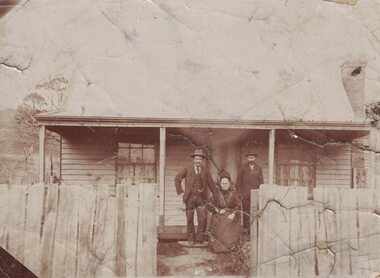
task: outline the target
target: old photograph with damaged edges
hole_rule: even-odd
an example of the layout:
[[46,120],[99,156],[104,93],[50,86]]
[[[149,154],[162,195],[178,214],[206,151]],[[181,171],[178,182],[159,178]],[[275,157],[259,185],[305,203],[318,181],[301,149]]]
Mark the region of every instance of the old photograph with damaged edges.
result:
[[2,0],[0,7],[0,277],[18,278],[93,277],[341,277],[380,278],[380,0],[60,0]]

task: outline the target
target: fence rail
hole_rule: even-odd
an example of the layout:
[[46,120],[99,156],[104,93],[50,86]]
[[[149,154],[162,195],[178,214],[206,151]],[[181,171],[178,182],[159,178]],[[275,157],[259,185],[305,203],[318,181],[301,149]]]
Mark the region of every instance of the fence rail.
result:
[[109,195],[109,188],[75,185],[65,186],[36,184],[34,185],[0,185],[0,245],[12,254],[39,277],[57,277],[142,276],[154,276],[156,272],[156,217],[155,184],[142,184],[134,186],[117,185],[116,196]]

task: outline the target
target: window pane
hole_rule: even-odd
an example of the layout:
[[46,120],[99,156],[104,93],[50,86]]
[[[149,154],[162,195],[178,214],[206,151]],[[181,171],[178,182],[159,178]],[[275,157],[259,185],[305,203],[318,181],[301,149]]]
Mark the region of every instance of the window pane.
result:
[[118,158],[119,160],[128,161],[129,159],[129,148],[119,148],[118,153]]
[[140,148],[131,148],[131,162],[140,162],[142,159],[142,149]]
[[134,175],[135,173],[135,178],[137,182],[140,182],[141,180],[141,167],[140,165],[136,165]]
[[143,156],[144,162],[154,162],[155,160],[155,154],[154,149],[146,149],[144,148],[143,152]]
[[121,183],[126,183],[128,179],[132,179],[133,175],[133,165],[127,165],[123,164],[125,165],[119,165],[118,170],[118,182]]
[[147,183],[151,182],[155,182],[155,176],[154,165],[142,165],[140,169],[140,172],[141,182],[145,182]]
[[125,143],[119,142],[118,144],[119,148],[128,148],[130,145],[130,143]]
[[311,165],[304,165],[296,164],[294,165],[288,164],[284,165],[278,165],[277,180],[278,185],[293,186],[307,186],[311,187],[314,186],[314,178],[315,166]]

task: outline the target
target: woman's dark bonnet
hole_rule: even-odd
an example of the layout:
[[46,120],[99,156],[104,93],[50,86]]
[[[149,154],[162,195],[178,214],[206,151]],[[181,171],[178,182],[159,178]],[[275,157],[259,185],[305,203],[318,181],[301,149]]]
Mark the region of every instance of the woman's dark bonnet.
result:
[[223,169],[220,171],[219,177],[220,175],[220,182],[223,178],[227,178],[229,181],[230,183],[231,181],[231,177],[228,171],[227,171]]

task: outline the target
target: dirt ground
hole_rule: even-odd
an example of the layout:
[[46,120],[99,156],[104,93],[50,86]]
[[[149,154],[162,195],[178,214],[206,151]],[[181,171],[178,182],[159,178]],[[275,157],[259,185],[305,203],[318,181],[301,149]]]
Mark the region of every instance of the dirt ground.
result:
[[[236,262],[235,255],[228,253],[214,254],[206,247],[185,247],[176,242],[159,242],[157,248],[157,276],[194,276],[229,275],[244,275],[247,273],[247,269],[241,264]],[[248,262],[247,254],[249,254],[249,247],[246,242],[244,249],[244,256],[243,261]]]

